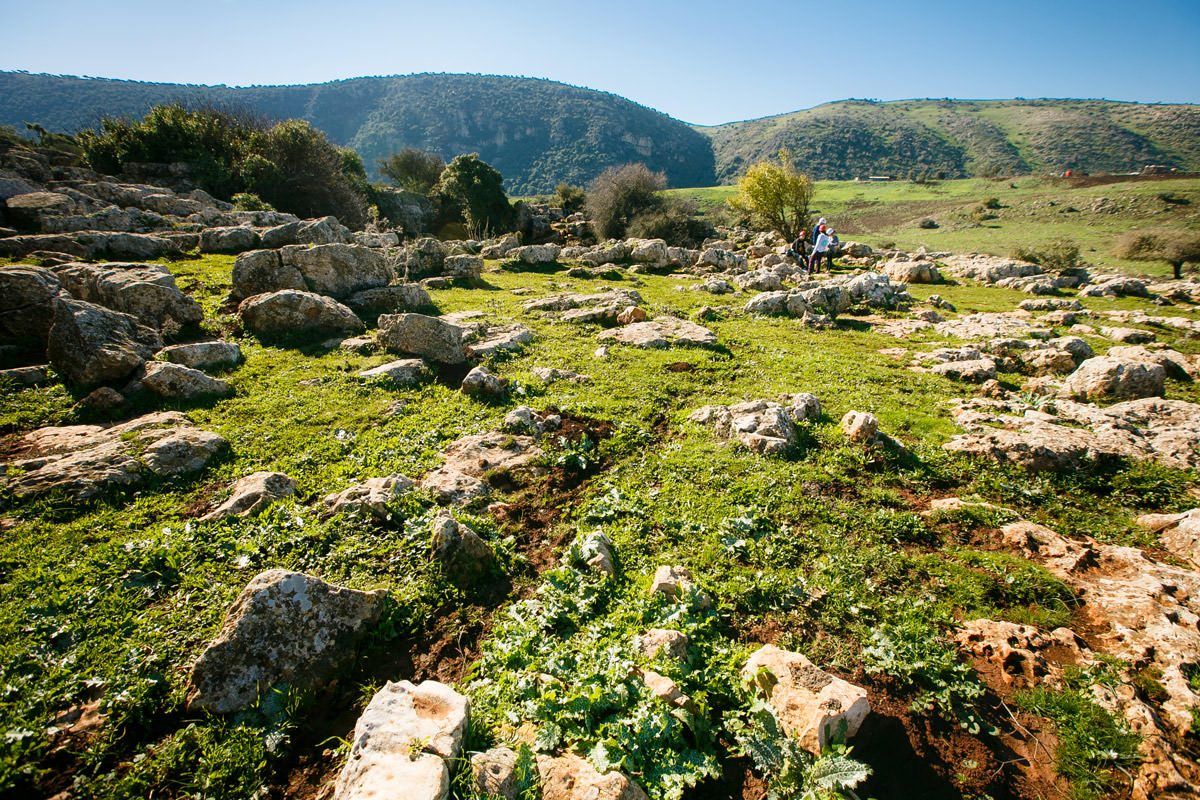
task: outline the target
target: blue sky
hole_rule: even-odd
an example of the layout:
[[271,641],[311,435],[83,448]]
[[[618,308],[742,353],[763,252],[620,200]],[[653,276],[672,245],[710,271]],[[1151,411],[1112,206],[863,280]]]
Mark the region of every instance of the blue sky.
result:
[[1200,0],[1143,0],[1137,3],[1066,0],[881,2],[876,0],[816,3],[775,0],[599,2],[435,2],[220,0],[111,0],[103,4],[90,0],[0,0],[0,69],[171,82],[238,85],[311,83],[358,76],[436,72],[490,73],[548,78],[618,94],[691,123],[712,124],[777,114],[849,97],[888,100],[910,98],[1098,97],[1149,102],[1200,102]]

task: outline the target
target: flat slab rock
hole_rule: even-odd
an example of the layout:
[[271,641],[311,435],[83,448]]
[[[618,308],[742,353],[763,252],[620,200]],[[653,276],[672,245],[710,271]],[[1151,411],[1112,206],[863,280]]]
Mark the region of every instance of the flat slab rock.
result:
[[470,712],[469,699],[437,681],[426,681],[416,685],[406,681],[387,683],[372,699],[355,725],[353,742],[347,762],[339,776],[333,794],[334,800],[380,800],[384,798],[404,798],[408,800],[441,800],[449,795],[450,783],[450,762],[458,757]]
[[433,493],[442,504],[465,504],[490,493],[490,487],[483,479],[485,474],[494,470],[504,470],[512,477],[534,476],[542,472],[535,462],[543,453],[532,437],[498,432],[490,432],[461,438],[447,447],[443,465],[427,475],[420,482],[421,487]]
[[960,402],[951,411],[956,423],[968,430],[944,444],[946,450],[986,456],[998,461],[1015,463],[1031,471],[1060,470],[1073,467],[1082,460],[1118,456],[1155,460],[1172,467],[1186,469],[1200,467],[1200,405],[1155,397],[1122,402],[1104,408],[1063,400],[1055,401],[1056,415],[1049,415],[1017,400],[992,400],[980,398]]
[[303,688],[319,686],[345,658],[353,654],[353,645],[380,616],[386,591],[366,592],[335,586],[303,573],[269,569],[251,580],[229,610],[218,634],[192,668],[189,707],[223,714],[252,706],[263,691],[280,682]]
[[202,517],[201,521],[211,521],[232,517],[246,517],[255,515],[276,501],[295,495],[296,481],[286,474],[277,472],[259,471],[246,476],[235,482],[231,488],[229,498],[212,511]]
[[331,513],[369,513],[378,518],[384,518],[388,515],[387,505],[408,491],[415,485],[413,481],[402,475],[387,476],[372,478],[344,490],[327,495],[323,501]]
[[121,487],[132,488],[143,485],[150,475],[172,477],[201,471],[214,457],[228,449],[228,443],[222,436],[197,429],[179,412],[164,412],[147,415],[112,427],[88,425],[42,428],[25,435],[23,442],[35,456],[10,462],[9,466],[18,470],[6,480],[6,487],[17,496],[29,496],[58,490],[78,499],[92,498],[110,489]]
[[673,346],[714,346],[718,341],[714,332],[698,324],[672,317],[662,317],[654,320],[633,323],[619,328],[604,331],[597,335],[601,339],[610,339],[625,344],[638,347],[661,349]]

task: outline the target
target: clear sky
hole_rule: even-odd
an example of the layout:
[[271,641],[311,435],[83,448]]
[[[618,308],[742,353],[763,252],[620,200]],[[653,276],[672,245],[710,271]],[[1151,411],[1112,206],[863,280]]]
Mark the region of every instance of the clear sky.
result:
[[448,0],[421,3],[374,0],[207,0],[0,0],[0,69],[168,82],[235,85],[312,83],[359,76],[436,72],[484,73],[540,77],[612,92],[694,124],[712,124],[777,114],[849,97],[886,100],[912,98],[1098,97],[1149,102],[1200,102],[1200,0],[1142,0],[1132,3],[1103,0],[965,0],[802,2],[779,0],[556,1]]

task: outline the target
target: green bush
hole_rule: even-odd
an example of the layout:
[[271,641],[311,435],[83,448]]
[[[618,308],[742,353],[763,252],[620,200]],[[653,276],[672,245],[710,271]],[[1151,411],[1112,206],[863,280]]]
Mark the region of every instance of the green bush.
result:
[[1171,265],[1176,279],[1182,278],[1182,266],[1187,263],[1200,264],[1200,233],[1185,231],[1127,231],[1119,237],[1116,249],[1117,256],[1124,259],[1139,261],[1163,261]]
[[693,248],[697,247],[707,238],[714,234],[713,226],[698,216],[695,205],[675,198],[665,198],[659,206],[641,213],[632,219],[627,229],[628,235],[639,238],[652,239],[664,239],[669,245]]
[[568,215],[580,210],[586,205],[587,195],[583,188],[565,183],[559,183],[556,187],[555,194],[553,201],[558,203]]
[[269,204],[265,202],[255,194],[246,192],[234,194],[231,201],[236,209],[242,211],[274,211],[275,209]]
[[985,208],[991,210],[996,210],[1002,208],[999,197],[991,197],[982,201],[981,205]]
[[1081,266],[1079,247],[1073,241],[1061,239],[1040,247],[1030,246],[1015,246],[1009,250],[1009,258],[1026,261],[1052,269],[1068,269]]
[[586,203],[587,213],[594,231],[600,239],[624,237],[631,223],[637,216],[661,208],[663,201],[658,192],[666,187],[666,177],[661,173],[653,173],[643,164],[627,164],[621,167],[612,167],[600,174],[589,186]]
[[516,221],[516,213],[503,191],[503,178],[497,170],[479,158],[477,153],[456,156],[442,173],[433,191],[442,198],[444,210],[457,211],[465,222],[471,235],[480,238],[512,230]]
[[182,103],[154,106],[141,121],[106,117],[97,130],[82,130],[76,137],[87,165],[101,172],[120,173],[128,163],[145,162],[163,163],[182,162],[189,166],[191,179],[210,194],[229,201],[237,194],[250,193],[274,208],[308,218],[333,214],[350,227],[361,227],[367,219],[367,203],[370,193],[361,159],[351,151],[331,145],[324,134],[302,120],[290,120],[273,124],[248,112],[213,106],[190,107]]
[[405,147],[400,151],[378,161],[378,170],[381,175],[403,190],[427,195],[437,183],[446,166],[441,156],[435,153],[411,147]]

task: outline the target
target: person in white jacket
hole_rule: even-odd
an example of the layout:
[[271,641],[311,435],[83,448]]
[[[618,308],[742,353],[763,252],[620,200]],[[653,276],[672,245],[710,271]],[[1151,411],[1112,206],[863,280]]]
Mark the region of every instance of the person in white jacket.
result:
[[828,232],[820,232],[818,235],[814,244],[814,249],[809,258],[807,274],[811,276],[815,271],[819,271],[820,261],[827,256],[831,240]]

